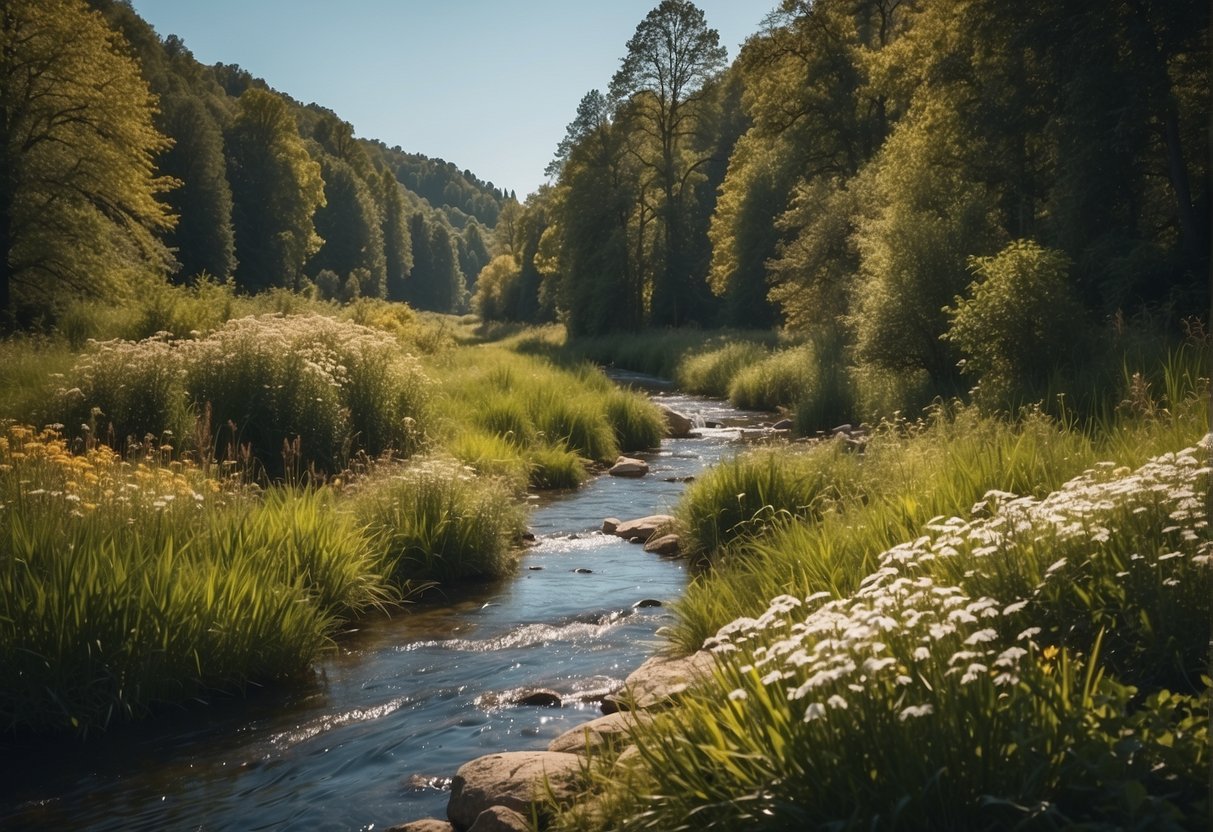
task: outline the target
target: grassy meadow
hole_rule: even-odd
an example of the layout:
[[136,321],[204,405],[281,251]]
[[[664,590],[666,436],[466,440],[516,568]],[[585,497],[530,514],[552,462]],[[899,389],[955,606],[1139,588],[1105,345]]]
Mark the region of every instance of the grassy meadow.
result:
[[526,523],[523,498],[529,489],[574,487],[619,453],[656,446],[664,430],[660,414],[644,397],[618,390],[590,365],[562,365],[490,344],[458,344],[467,334],[455,319],[420,315],[401,305],[368,300],[341,307],[279,292],[248,299],[219,284],[164,290],[120,309],[78,306],[68,310],[52,335],[16,337],[0,344],[0,599],[0,665],[12,670],[0,684],[0,729],[12,731],[90,732],[171,704],[303,674],[350,619],[389,610],[435,585],[500,578],[515,568]]

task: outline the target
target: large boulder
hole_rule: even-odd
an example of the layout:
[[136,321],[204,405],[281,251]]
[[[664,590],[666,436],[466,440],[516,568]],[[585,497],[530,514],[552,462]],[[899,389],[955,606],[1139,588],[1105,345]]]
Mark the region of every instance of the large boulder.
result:
[[640,712],[616,712],[577,726],[563,733],[549,743],[548,750],[553,752],[576,753],[581,754],[597,750],[604,746],[618,747],[627,741],[628,732],[653,717]]
[[695,682],[710,677],[716,664],[712,652],[699,651],[688,656],[674,658],[659,656],[651,657],[625,679],[624,690],[614,697],[619,704],[631,710],[645,710],[661,707],[672,703]]
[[386,829],[385,832],[454,832],[454,827],[447,821],[430,818],[393,826]]
[[689,417],[664,405],[658,404],[666,423],[667,435],[672,438],[685,438],[690,436],[695,425]]
[[531,832],[532,827],[527,816],[513,809],[499,805],[490,807],[482,812],[480,814],[467,832]]
[[659,531],[673,524],[675,520],[671,515],[658,514],[619,523],[616,528],[614,534],[630,541],[643,543],[648,541]]
[[452,781],[447,813],[450,821],[457,829],[469,829],[483,812],[495,806],[504,806],[530,818],[533,809],[543,804],[550,793],[560,803],[571,802],[584,783],[583,762],[577,754],[540,751],[521,751],[492,754],[475,759],[460,767]]
[[682,554],[682,550],[680,538],[677,534],[668,534],[650,539],[644,546],[646,552],[654,553],[667,557],[676,557]]
[[631,478],[643,477],[649,473],[649,465],[644,461],[639,459],[620,456],[612,467],[607,471],[610,476]]

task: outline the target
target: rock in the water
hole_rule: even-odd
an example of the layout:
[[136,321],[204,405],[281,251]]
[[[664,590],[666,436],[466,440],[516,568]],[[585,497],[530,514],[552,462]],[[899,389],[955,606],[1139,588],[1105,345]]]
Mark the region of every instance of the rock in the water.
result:
[[516,810],[503,806],[492,806],[480,813],[467,832],[531,832],[531,827],[528,818]]
[[454,832],[454,828],[450,822],[431,818],[428,818],[399,825],[395,825],[385,830],[385,832]]
[[523,692],[515,699],[517,704],[522,705],[545,707],[553,707],[557,708],[561,707],[563,702],[561,694],[555,691],[548,689],[537,689]]
[[674,519],[671,515],[659,514],[619,523],[614,533],[618,536],[631,541],[639,537],[640,542],[646,542],[653,537],[655,533],[673,524]]
[[669,557],[675,557],[681,554],[681,548],[680,537],[676,534],[668,534],[650,539],[645,545],[645,551]]
[[793,420],[785,418],[776,422],[771,426],[773,430],[783,431],[790,430],[794,427]]
[[618,746],[627,741],[629,730],[653,718],[649,715],[639,712],[615,712],[575,727],[556,737],[548,746],[549,751],[583,754],[606,746]]
[[672,438],[684,438],[689,436],[694,426],[693,421],[687,416],[664,405],[658,404],[666,423],[668,436]]
[[639,609],[657,607],[663,606],[662,601],[655,599],[643,599],[636,602],[632,605],[632,609]]
[[645,461],[638,459],[620,456],[608,472],[609,476],[637,478],[645,476],[649,471],[649,466]]
[[716,663],[712,653],[702,650],[688,656],[676,658],[656,656],[649,658],[625,680],[624,692],[614,698],[632,710],[645,710],[669,704],[697,680],[710,677]]
[[621,522],[618,518],[612,517],[608,517],[603,520],[601,531],[605,534],[615,534],[617,529]]
[[579,567],[572,570],[571,571],[577,574],[592,574],[593,570],[589,568],[583,567]]
[[583,784],[582,759],[576,754],[541,751],[519,751],[487,755],[468,762],[459,768],[453,780],[447,814],[453,826],[463,829],[470,827],[485,810],[495,806],[503,806],[529,817],[534,806],[543,806],[548,792],[560,802],[570,802]]

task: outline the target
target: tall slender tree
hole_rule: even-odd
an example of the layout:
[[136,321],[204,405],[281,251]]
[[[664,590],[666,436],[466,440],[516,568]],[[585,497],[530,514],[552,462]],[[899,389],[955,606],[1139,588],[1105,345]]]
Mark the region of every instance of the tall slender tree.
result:
[[272,286],[297,286],[306,260],[318,250],[323,241],[314,229],[313,214],[325,201],[320,165],[309,157],[287,104],[277,95],[252,86],[239,97],[236,117],[227,137],[228,167],[234,206],[233,214],[238,262],[236,281],[246,289],[256,290]]
[[705,87],[725,66],[726,50],[719,43],[719,33],[707,26],[703,12],[688,0],[664,0],[644,18],[627,44],[627,52],[611,83],[610,92],[640,141],[632,151],[642,164],[653,171],[661,197],[659,208],[663,240],[662,271],[655,277],[651,301],[651,322],[660,325],[677,325],[690,321],[696,311],[691,300],[705,293],[702,275],[692,275],[685,199],[688,183],[700,167],[710,161],[710,155],[694,153],[691,140],[696,135],[710,97]]

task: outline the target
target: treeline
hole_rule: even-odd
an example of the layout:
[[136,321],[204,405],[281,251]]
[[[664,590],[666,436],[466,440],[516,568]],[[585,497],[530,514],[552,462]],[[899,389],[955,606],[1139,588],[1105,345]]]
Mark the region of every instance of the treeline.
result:
[[473,280],[489,259],[488,242],[505,194],[447,163],[354,137],[353,126],[318,105],[302,105],[234,65],[201,66],[177,35],[161,38],[124,0],[16,0],[6,4],[0,27],[0,106],[0,173],[5,185],[0,201],[0,312],[9,326],[53,320],[58,302],[73,293],[115,298],[150,281],[232,280],[244,292],[283,287],[328,299],[389,298],[440,312],[465,309]]
[[1080,0],[784,0],[731,64],[700,10],[685,0],[664,0],[639,25],[608,88],[586,94],[549,169],[552,184],[533,195],[512,222],[516,243],[482,272],[475,305],[485,317],[530,320],[560,317],[574,337],[652,326],[780,325],[817,343],[822,360],[847,363],[858,386],[950,392],[979,381],[994,395],[1036,384],[1065,361],[1081,363],[1111,322],[1144,313],[1171,321],[1209,313],[1209,4],[1192,0],[1124,0],[1095,4]]

